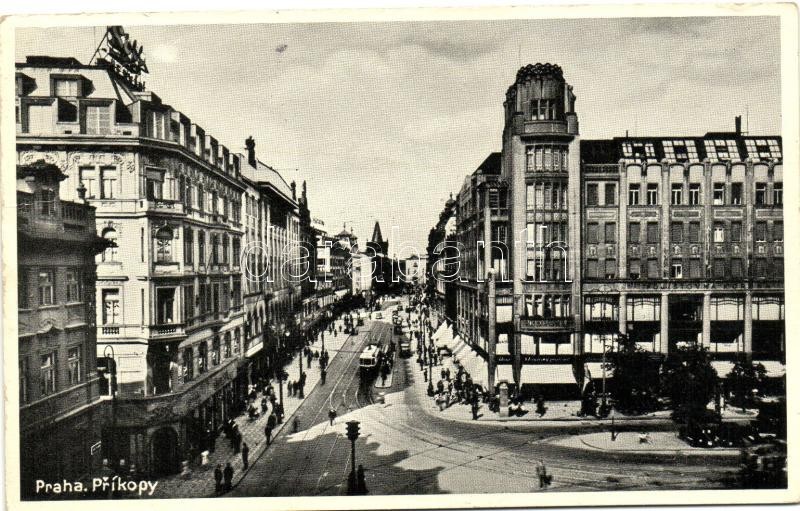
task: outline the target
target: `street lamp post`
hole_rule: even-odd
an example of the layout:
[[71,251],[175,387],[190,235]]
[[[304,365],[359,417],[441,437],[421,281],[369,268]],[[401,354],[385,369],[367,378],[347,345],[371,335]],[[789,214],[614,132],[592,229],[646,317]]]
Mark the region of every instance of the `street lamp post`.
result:
[[359,421],[353,420],[346,423],[347,429],[347,437],[351,442],[351,470],[349,475],[347,493],[351,495],[356,493],[357,484],[356,477],[355,454],[355,442],[359,436]]

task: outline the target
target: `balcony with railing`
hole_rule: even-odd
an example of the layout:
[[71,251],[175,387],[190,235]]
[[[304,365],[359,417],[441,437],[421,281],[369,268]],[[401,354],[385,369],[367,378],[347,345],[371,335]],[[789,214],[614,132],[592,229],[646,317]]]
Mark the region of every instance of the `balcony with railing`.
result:
[[619,164],[582,164],[583,174],[615,174],[619,173],[620,168]]
[[150,325],[149,329],[151,338],[156,338],[160,339],[165,338],[172,338],[184,336],[186,335],[184,325],[183,323],[169,323],[167,324],[160,324]]
[[95,236],[94,209],[89,205],[66,201],[57,201],[53,204],[45,205],[38,201],[34,194],[17,191],[17,214],[18,230],[26,235],[38,238],[51,239],[63,239],[79,241],[87,241]]

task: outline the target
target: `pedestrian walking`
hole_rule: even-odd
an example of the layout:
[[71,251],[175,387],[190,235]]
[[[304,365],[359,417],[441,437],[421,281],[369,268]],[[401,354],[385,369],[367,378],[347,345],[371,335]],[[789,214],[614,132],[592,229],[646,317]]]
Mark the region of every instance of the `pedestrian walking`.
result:
[[366,495],[367,491],[365,479],[365,473],[363,465],[359,464],[357,471],[357,494],[362,495]]
[[247,470],[249,466],[249,451],[250,451],[249,447],[246,442],[242,444],[241,452],[244,470]]
[[209,423],[206,429],[207,444],[209,452],[213,453],[215,450],[216,435],[214,433],[211,426],[211,423]]
[[223,472],[224,486],[224,491],[230,491],[232,488],[232,482],[234,470],[230,462],[228,462],[225,467]]
[[320,376],[321,380],[321,384],[324,385],[326,381],[326,377],[327,373],[325,368],[322,368],[321,371]]
[[267,424],[265,428],[265,433],[267,445],[271,445],[271,440],[272,432],[276,424],[276,419],[275,414],[270,414],[267,420]]
[[222,483],[223,477],[223,473],[221,465],[217,463],[215,470],[214,469],[215,489],[216,493],[220,493],[223,488]]
[[543,461],[539,460],[536,469],[536,473],[539,480],[539,488],[544,488],[550,485],[553,477],[547,474],[546,466],[544,465]]
[[239,454],[241,448],[242,438],[242,434],[237,427],[235,430],[234,447],[234,454]]
[[331,427],[332,426],[337,416],[337,413],[335,409],[331,408],[328,414]]

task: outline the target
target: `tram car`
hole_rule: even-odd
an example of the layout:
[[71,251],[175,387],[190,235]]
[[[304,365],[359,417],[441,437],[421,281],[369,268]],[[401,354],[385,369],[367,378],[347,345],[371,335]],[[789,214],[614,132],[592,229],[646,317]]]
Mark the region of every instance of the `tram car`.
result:
[[359,361],[360,372],[362,378],[367,377],[374,377],[381,361],[382,356],[381,347],[376,344],[371,344],[365,347],[360,356]]

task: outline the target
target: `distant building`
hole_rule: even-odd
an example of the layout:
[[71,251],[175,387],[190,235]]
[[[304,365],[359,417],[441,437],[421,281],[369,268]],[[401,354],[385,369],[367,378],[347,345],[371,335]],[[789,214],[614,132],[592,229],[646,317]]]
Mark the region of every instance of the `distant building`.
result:
[[401,261],[402,276],[405,283],[416,286],[425,286],[427,281],[426,271],[427,273],[427,256],[425,255],[419,256],[413,255],[408,258]]

